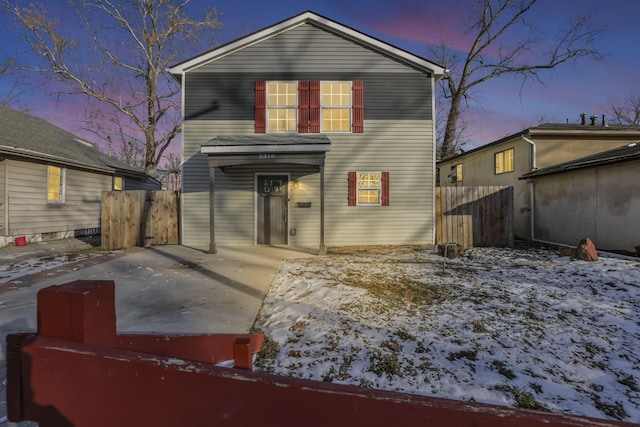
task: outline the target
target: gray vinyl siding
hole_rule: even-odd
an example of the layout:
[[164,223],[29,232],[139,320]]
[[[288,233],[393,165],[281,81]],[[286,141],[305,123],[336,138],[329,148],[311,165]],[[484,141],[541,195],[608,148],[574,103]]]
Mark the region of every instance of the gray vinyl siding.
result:
[[188,101],[185,107],[185,120],[254,120],[254,104],[255,82],[260,80],[269,81],[295,81],[300,80],[343,81],[362,80],[364,87],[364,108],[367,119],[372,120],[430,120],[432,116],[430,97],[431,91],[429,79],[423,74],[412,70],[406,74],[372,73],[361,70],[358,74],[334,73],[306,73],[294,75],[290,73],[263,73],[199,74],[187,75],[184,90]]
[[[254,135],[254,87],[257,80],[298,80],[343,81],[362,80],[364,84],[364,133],[326,134],[332,142],[325,169],[325,245],[332,246],[371,244],[431,244],[434,240],[434,148],[431,76],[398,60],[309,24],[305,24],[187,72],[183,85],[185,100],[183,136],[183,161],[182,234],[183,244],[204,249],[209,248],[209,169],[206,155],[200,154],[200,147],[214,137],[222,135]],[[255,243],[254,172],[265,170],[242,165],[225,174],[215,169],[216,241],[217,245],[241,245]],[[320,173],[309,173],[299,166],[274,165],[272,171],[291,173],[291,180],[298,179],[301,185],[290,193],[289,229],[296,228],[296,236],[289,236],[289,245],[297,247],[318,248],[320,229]],[[348,171],[388,171],[390,175],[390,207],[348,207]],[[311,202],[311,208],[297,208],[297,202]]]
[[6,165],[8,161],[6,159],[0,161],[0,236],[4,235],[7,231],[6,216],[6,206],[7,208],[6,199],[6,191],[5,187],[6,183]]
[[[326,228],[326,245],[331,246],[370,244],[433,244],[433,160],[432,147],[429,141],[431,134],[431,126],[429,122],[406,121],[364,122],[373,138],[354,134],[332,138],[332,150],[328,156],[325,175],[326,221],[331,226]],[[347,171],[388,171],[390,175],[390,206],[347,206]]]
[[345,73],[360,73],[363,69],[375,73],[406,73],[408,69],[407,65],[395,59],[385,56],[370,48],[347,39],[312,24],[305,24],[252,45],[190,71],[189,73],[213,72],[218,73],[232,73],[241,70],[246,71],[253,63],[256,70],[266,73],[279,73],[286,72],[298,74],[311,71],[318,72],[334,72],[338,70]]
[[7,164],[8,190],[9,234],[16,235],[62,232],[66,233],[78,230],[95,229],[100,228],[101,192],[111,190],[112,180],[111,175],[94,173],[87,171],[66,168],[65,189],[65,203],[47,203],[47,164],[16,161],[10,160]]
[[[365,121],[366,134],[329,134],[333,147],[327,155],[325,171],[325,242],[327,246],[378,244],[432,244],[434,239],[433,200],[433,168],[432,127],[430,121]],[[254,208],[254,172],[291,172],[291,180],[299,180],[300,186],[290,192],[289,228],[296,228],[296,236],[290,236],[289,244],[296,247],[317,247],[319,243],[320,174],[296,165],[274,165],[269,168],[254,169],[250,166],[233,167],[233,172],[224,173],[217,168],[215,177],[216,213],[216,242],[220,245],[249,245],[255,243]],[[240,123],[248,130],[252,130],[253,122],[214,122],[197,121],[188,123],[184,130],[185,150],[188,159],[184,167],[183,198],[183,241],[184,245],[207,249],[209,244],[209,171],[206,156],[199,153],[200,145],[210,137],[207,129],[226,130],[231,134],[236,134]],[[390,206],[363,206],[347,207],[348,171],[390,171]],[[312,202],[311,208],[297,208],[297,202]]]

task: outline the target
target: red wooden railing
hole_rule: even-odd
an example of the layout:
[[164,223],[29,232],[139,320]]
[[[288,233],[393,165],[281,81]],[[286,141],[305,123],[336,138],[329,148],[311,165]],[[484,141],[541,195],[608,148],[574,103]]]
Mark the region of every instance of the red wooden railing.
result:
[[[106,281],[80,281],[41,290],[38,296],[38,334],[12,334],[7,337],[8,384],[7,388],[9,419],[14,422],[30,420],[39,422],[41,427],[74,426],[266,426],[341,426],[345,425],[390,426],[496,426],[501,427],[622,426],[631,424],[590,418],[554,414],[390,392],[276,376],[251,372],[251,355],[262,346],[263,336],[259,334],[190,336],[116,335],[115,327],[114,283]],[[235,369],[215,366],[218,361],[235,360]]]

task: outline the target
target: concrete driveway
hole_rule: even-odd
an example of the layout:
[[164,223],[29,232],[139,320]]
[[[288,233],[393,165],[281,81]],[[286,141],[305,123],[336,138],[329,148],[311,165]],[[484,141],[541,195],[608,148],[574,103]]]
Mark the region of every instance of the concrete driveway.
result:
[[6,419],[5,389],[6,367],[5,336],[10,333],[35,331],[37,323],[36,314],[36,295],[38,290],[48,286],[78,280],[114,280],[116,287],[117,332],[193,334],[212,333],[246,333],[251,328],[270,284],[283,259],[313,256],[307,253],[281,248],[258,246],[220,248],[218,254],[208,254],[200,250],[174,245],[134,250],[127,254],[76,270],[51,275],[47,273],[37,275],[37,280],[17,280],[18,285],[3,288],[0,294],[0,390],[0,427]]

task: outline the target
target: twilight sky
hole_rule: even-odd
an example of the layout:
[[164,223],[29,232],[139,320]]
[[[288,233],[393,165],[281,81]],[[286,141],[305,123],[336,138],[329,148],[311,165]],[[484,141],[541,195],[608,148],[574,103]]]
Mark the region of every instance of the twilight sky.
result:
[[[606,56],[606,62],[583,60],[576,64],[566,64],[542,74],[544,85],[532,82],[523,87],[520,80],[510,77],[503,77],[480,86],[466,116],[470,133],[467,149],[482,145],[541,122],[579,122],[581,113],[602,115],[609,106],[620,103],[631,94],[640,95],[639,81],[640,65],[640,0],[610,0],[606,2],[591,0],[541,0],[528,16],[540,33],[551,35],[571,17],[581,12],[592,11],[608,29],[600,41],[599,48]],[[401,48],[428,59],[427,44],[444,42],[448,45],[464,52],[468,49],[471,35],[464,31],[471,0],[438,1],[428,0],[327,0],[321,1],[295,0],[193,0],[197,3],[213,5],[222,13],[220,19],[225,27],[217,33],[217,43],[224,43],[305,11],[310,10]],[[84,137],[90,138],[76,128],[74,117],[81,113],[82,104],[79,100],[65,99],[61,101],[41,90],[23,89],[23,93],[13,107],[23,109]],[[0,28],[0,63],[22,50],[15,34],[4,23]],[[64,16],[64,0],[50,0],[45,2],[50,10]],[[0,79],[0,99],[11,85],[10,79]],[[198,55],[201,51],[193,51],[190,56]],[[0,15],[3,21],[7,19],[6,15]]]

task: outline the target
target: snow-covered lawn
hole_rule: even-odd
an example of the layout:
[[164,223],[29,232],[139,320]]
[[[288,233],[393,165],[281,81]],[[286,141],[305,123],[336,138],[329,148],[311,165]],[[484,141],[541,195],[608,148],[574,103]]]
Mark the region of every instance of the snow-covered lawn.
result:
[[285,261],[273,282],[255,325],[270,338],[257,363],[257,369],[282,375],[389,390],[612,419],[640,424],[640,260],[601,257],[597,262],[585,262],[559,256],[555,251],[537,249],[519,250],[484,248],[468,249],[463,257],[446,261],[429,249],[408,247],[355,250],[316,258]]

